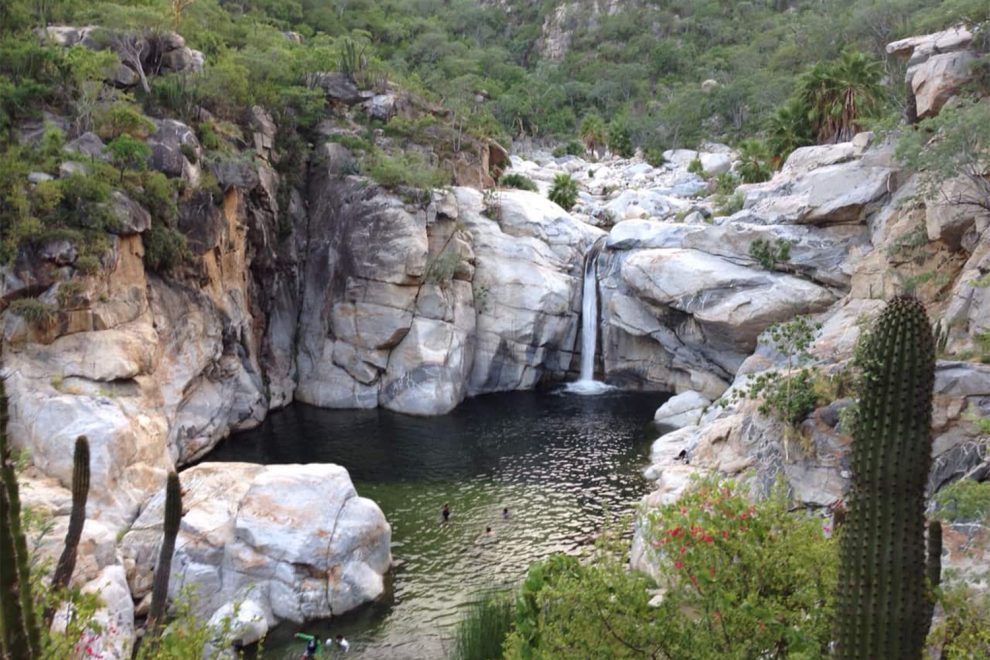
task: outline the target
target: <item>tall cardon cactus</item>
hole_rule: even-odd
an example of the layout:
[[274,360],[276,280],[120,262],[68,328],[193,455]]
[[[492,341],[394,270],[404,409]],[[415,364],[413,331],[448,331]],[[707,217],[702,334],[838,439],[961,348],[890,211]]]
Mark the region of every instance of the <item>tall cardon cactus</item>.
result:
[[161,623],[165,613],[172,559],[174,551],[176,538],[180,527],[182,509],[180,481],[178,475],[174,472],[170,472],[167,479],[163,527],[163,538],[158,560],[154,575],[151,604],[148,617],[148,629],[153,629]]
[[[74,453],[74,465],[72,483],[72,507],[63,549],[52,577],[52,590],[57,592],[68,587],[75,567],[79,542],[80,542],[85,520],[90,481],[90,455],[88,439],[84,436],[76,438]],[[44,621],[50,625],[54,614],[54,608],[50,606],[44,612]]]
[[29,558],[25,536],[21,528],[19,491],[7,431],[8,410],[4,381],[0,377],[0,657],[4,657],[28,660],[41,657],[41,637],[31,590]]
[[931,424],[935,355],[932,331],[922,303],[911,297],[898,297],[886,306],[863,345],[863,377],[858,415],[853,434],[852,469],[848,514],[841,542],[841,561],[837,605],[837,656],[845,660],[920,659],[931,618],[931,591],[926,578],[925,517],[925,489],[931,461]]

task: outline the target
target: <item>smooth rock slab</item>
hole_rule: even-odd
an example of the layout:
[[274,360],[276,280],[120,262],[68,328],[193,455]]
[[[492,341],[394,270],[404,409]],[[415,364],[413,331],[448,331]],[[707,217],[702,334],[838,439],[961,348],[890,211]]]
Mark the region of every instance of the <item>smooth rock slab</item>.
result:
[[679,428],[698,424],[705,409],[711,404],[711,400],[694,390],[681,393],[669,399],[655,411],[654,421],[658,424],[670,427]]
[[[184,513],[173,560],[169,594],[174,598],[187,583],[197,589],[197,613],[208,616],[227,603],[251,598],[275,621],[288,620],[299,622],[339,615],[380,596],[384,589],[383,576],[391,564],[390,544],[391,529],[377,504],[357,495],[345,468],[331,464],[283,465],[265,466],[243,463],[202,463],[182,473]],[[150,500],[122,542],[121,550],[134,598],[142,598],[150,589],[161,533],[165,493],[160,492]]]

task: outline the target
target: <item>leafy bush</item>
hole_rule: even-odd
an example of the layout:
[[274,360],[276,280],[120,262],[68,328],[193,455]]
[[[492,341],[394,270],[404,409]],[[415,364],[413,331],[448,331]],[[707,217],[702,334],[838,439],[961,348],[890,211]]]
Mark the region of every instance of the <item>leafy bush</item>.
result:
[[943,616],[935,621],[927,641],[928,647],[935,650],[937,657],[949,659],[990,657],[990,595],[967,584],[958,585],[941,589],[937,594],[938,602],[942,605]]
[[962,479],[952,483],[941,490],[935,495],[937,510],[936,514],[939,519],[950,522],[980,522],[986,519],[990,512],[990,482],[979,482],[969,479]]
[[574,156],[582,157],[586,155],[586,150],[584,145],[580,141],[572,140],[564,144],[558,146],[553,150],[552,155],[557,158],[569,155]]
[[449,174],[428,162],[423,156],[416,152],[407,152],[392,156],[388,155],[383,152],[376,152],[364,166],[365,172],[380,185],[387,188],[394,188],[400,186],[406,186],[422,190],[427,190],[449,185],[451,179]]
[[36,298],[21,298],[11,302],[7,309],[8,312],[24,319],[29,323],[45,327],[54,322],[56,310],[53,306]]
[[710,658],[827,657],[837,573],[837,554],[834,540],[827,538],[817,517],[801,513],[791,514],[785,486],[779,482],[767,500],[752,504],[733,483],[707,480],[694,484],[677,503],[645,511],[644,544],[661,582],[663,598],[651,604],[651,579],[627,569],[623,541],[604,541],[595,557],[586,567],[570,561],[552,580],[530,591],[529,602],[524,601],[525,584],[517,604],[517,623],[505,646],[507,658],[612,658],[657,657],[705,660]]
[[497,592],[486,592],[480,599],[472,604],[459,623],[456,632],[455,658],[459,660],[497,660],[502,658],[502,645],[507,635],[511,632],[515,614],[515,608],[511,595]]
[[740,161],[737,170],[743,182],[748,184],[759,183],[769,180],[773,175],[772,159],[769,148],[765,142],[754,139],[748,139],[740,143],[738,150]]
[[716,176],[715,182],[716,186],[715,190],[717,194],[726,195],[731,195],[735,190],[739,184],[739,180],[735,175],[730,172],[726,172]]
[[425,281],[434,284],[442,285],[450,282],[457,270],[460,266],[462,261],[460,254],[454,250],[448,249],[434,257],[427,265],[425,276]]
[[499,178],[498,183],[501,187],[508,188],[512,188],[535,192],[538,190],[536,183],[524,175],[517,173],[509,173],[503,175]]
[[655,168],[662,166],[666,161],[663,155],[663,149],[658,147],[653,147],[646,150],[644,154],[644,158],[648,164]]
[[772,240],[756,239],[750,244],[749,255],[759,263],[765,270],[775,270],[779,263],[786,263],[790,258],[790,251],[792,246],[792,242],[786,239],[780,238]]
[[700,157],[695,157],[689,164],[687,168],[687,172],[701,176],[705,176],[705,170]]
[[130,102],[123,100],[117,100],[99,107],[94,114],[94,130],[102,138],[111,140],[126,134],[134,138],[143,139],[155,130],[155,125],[141,111],[137,106]]
[[624,118],[616,117],[610,123],[608,129],[608,146],[609,150],[618,155],[625,158],[629,158],[633,155],[635,150],[633,145],[628,124]]
[[144,141],[136,139],[127,134],[122,134],[106,145],[112,163],[120,172],[120,182],[123,182],[125,173],[129,170],[140,171],[147,168],[147,161],[151,154],[151,149]]
[[335,134],[330,137],[329,140],[340,144],[351,151],[369,151],[373,148],[371,143],[366,139],[358,135],[346,134]]
[[144,260],[145,266],[154,272],[162,274],[169,272],[184,263],[191,255],[184,235],[172,228],[156,222],[152,224],[151,229],[142,235],[144,246]]
[[715,210],[717,215],[724,216],[730,216],[744,208],[745,200],[745,196],[740,190],[729,195],[719,194],[715,195]]
[[555,176],[551,187],[548,193],[548,198],[569,212],[576,202],[578,197],[578,193],[577,182],[568,174],[562,173]]

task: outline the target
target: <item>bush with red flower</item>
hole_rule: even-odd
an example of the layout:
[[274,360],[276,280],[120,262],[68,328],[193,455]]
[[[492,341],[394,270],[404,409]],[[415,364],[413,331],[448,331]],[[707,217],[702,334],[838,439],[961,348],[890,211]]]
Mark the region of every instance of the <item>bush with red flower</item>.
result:
[[616,536],[602,546],[592,562],[539,592],[539,644],[535,646],[510,635],[506,645],[506,658],[639,657],[690,659],[729,658],[827,658],[837,569],[836,540],[825,537],[821,517],[791,511],[784,486],[778,485],[769,496],[754,504],[733,482],[705,479],[697,482],[677,503],[644,513],[646,534],[660,583],[628,569],[624,551],[629,541]]

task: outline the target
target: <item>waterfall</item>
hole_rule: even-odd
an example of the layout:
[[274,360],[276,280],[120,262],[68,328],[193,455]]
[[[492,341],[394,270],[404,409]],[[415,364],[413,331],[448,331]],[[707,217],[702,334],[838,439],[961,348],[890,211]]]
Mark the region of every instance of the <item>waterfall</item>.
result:
[[598,394],[610,388],[606,384],[594,380],[594,369],[598,330],[597,261],[605,239],[604,235],[594,243],[586,255],[582,293],[582,315],[580,373],[579,380],[566,386],[568,391],[580,394]]

